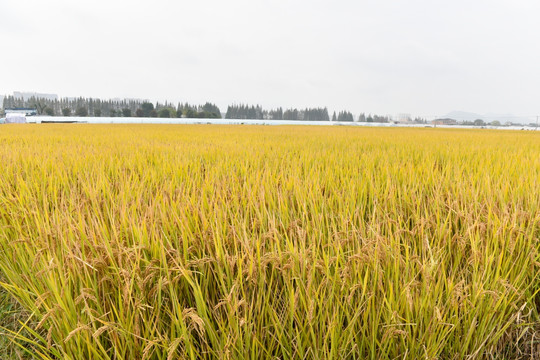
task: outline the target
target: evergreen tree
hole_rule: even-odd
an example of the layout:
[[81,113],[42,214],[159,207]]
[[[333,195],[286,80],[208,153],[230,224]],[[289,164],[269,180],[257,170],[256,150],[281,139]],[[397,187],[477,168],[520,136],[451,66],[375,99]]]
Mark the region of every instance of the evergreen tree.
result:
[[79,117],[84,117],[88,116],[88,111],[85,107],[79,106],[81,107],[78,107],[75,113],[76,116]]
[[154,110],[154,106],[152,103],[148,102],[145,102],[141,104],[141,108],[145,117],[151,117],[152,113]]

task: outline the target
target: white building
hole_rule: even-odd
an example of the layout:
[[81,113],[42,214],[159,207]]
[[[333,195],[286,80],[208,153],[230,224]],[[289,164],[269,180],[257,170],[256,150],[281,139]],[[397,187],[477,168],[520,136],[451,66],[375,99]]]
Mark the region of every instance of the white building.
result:
[[26,115],[23,113],[16,113],[12,112],[6,114],[5,122],[6,124],[13,123],[26,123]]
[[4,123],[27,123],[27,117],[37,116],[37,110],[32,108],[6,108],[5,111],[5,118]]
[[8,114],[17,114],[25,116],[36,116],[37,114],[37,110],[34,108],[6,108],[5,110],[6,118]]

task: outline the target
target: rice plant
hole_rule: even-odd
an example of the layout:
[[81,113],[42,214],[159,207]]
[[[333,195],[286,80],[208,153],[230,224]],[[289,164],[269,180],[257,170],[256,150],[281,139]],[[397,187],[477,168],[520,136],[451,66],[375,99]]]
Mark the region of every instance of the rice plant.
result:
[[540,289],[540,134],[535,132],[321,127],[269,127],[130,125],[23,125],[2,127],[0,134],[0,274],[2,287],[21,308],[18,327],[3,325],[1,332],[26,356],[44,359],[456,359],[529,358],[538,356]]

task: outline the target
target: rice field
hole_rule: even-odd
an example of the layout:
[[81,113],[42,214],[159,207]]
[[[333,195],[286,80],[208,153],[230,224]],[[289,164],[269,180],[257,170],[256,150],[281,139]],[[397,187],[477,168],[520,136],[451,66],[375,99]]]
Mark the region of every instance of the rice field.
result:
[[540,132],[436,129],[171,125],[3,125],[0,130],[0,358],[77,359],[526,359],[540,357]]

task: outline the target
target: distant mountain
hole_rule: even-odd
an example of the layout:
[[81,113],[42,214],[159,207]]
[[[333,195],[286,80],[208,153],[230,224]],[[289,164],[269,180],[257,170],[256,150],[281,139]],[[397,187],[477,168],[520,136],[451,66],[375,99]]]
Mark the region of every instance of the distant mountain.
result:
[[507,122],[516,123],[520,123],[527,124],[535,121],[535,119],[526,117],[515,116],[511,114],[495,114],[491,113],[482,115],[482,114],[460,111],[453,111],[441,117],[454,119],[460,122],[467,121],[472,122],[478,119],[484,120],[486,122],[498,121],[503,124]]
[[449,118],[454,119],[458,121],[473,121],[477,119],[480,119],[485,120],[485,116],[476,113],[460,111],[453,111],[441,117],[444,118]]

